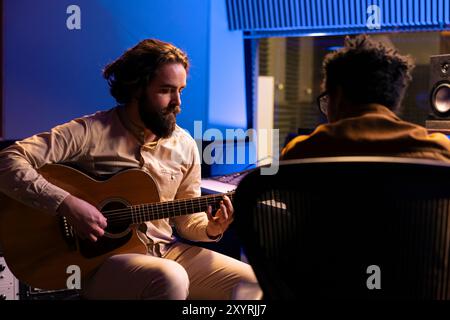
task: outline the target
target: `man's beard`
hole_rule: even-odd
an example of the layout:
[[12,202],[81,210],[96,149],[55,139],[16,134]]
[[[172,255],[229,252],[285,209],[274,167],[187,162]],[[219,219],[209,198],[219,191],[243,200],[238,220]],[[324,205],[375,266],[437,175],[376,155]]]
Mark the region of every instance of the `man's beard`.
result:
[[144,93],[139,100],[138,105],[139,114],[142,121],[146,128],[152,131],[155,135],[159,137],[164,138],[170,137],[172,133],[175,129],[176,121],[176,114],[180,111],[178,106],[174,105],[169,105],[166,109],[161,109],[152,105],[150,101],[149,101]]

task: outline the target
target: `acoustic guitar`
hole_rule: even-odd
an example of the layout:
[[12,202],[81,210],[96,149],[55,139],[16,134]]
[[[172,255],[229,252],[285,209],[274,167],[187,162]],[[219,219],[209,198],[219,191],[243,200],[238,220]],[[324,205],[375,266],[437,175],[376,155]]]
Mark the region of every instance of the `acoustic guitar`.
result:
[[[38,170],[48,181],[97,207],[107,219],[108,225],[103,236],[96,242],[80,239],[64,217],[53,216],[23,204],[0,193],[0,245],[9,268],[18,279],[32,287],[44,289],[67,289],[68,267],[74,265],[80,267],[81,279],[90,276],[105,259],[113,255],[128,253],[147,253],[146,244],[139,238],[138,227],[143,222],[206,211],[210,204],[213,208],[213,213],[219,206],[224,194],[202,196],[202,197],[161,202],[156,184],[150,175],[138,169],[132,169],[120,172],[106,181],[98,181],[75,169],[62,165],[54,164],[45,166]],[[233,192],[225,194],[232,198]]]

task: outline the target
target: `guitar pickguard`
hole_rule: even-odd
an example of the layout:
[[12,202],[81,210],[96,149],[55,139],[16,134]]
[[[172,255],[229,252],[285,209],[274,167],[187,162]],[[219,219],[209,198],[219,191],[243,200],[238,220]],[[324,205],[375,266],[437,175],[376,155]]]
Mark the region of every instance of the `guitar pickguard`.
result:
[[95,242],[88,240],[83,240],[77,237],[78,238],[79,250],[81,255],[86,258],[94,258],[115,250],[116,249],[121,247],[127,243],[132,237],[132,231],[130,227],[132,223],[131,218],[126,218],[118,217],[118,213],[120,213],[122,209],[126,209],[128,203],[124,200],[117,198],[112,198],[102,203],[102,207],[99,209],[107,219],[108,226],[105,230],[105,235],[101,237]]
[[79,249],[81,255],[86,258],[94,258],[102,255],[112,251],[126,244],[130,240],[132,236],[131,229],[125,236],[118,238],[110,238],[106,236],[101,237],[100,236],[96,242],[94,242],[87,240],[78,239]]

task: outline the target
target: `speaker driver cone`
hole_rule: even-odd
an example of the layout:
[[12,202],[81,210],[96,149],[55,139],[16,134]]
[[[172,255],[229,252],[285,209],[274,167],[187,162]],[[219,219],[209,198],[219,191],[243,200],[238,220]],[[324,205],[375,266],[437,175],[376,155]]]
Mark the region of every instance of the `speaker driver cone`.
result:
[[433,110],[437,115],[441,117],[445,117],[450,115],[450,83],[446,82],[441,82],[436,85],[433,90],[431,96],[431,105]]

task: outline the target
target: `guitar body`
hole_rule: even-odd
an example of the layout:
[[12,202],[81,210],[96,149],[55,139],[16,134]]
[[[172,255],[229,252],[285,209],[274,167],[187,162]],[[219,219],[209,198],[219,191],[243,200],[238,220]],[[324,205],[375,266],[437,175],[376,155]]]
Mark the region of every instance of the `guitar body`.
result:
[[0,193],[0,244],[9,267],[17,278],[23,282],[33,287],[45,289],[62,289],[67,288],[67,280],[70,275],[67,268],[72,265],[79,266],[81,273],[81,279],[89,277],[104,260],[113,255],[125,253],[147,253],[147,248],[145,244],[139,237],[137,231],[137,224],[133,224],[132,218],[117,219],[117,212],[128,206],[146,203],[154,203],[160,201],[158,190],[151,176],[137,169],[133,169],[121,172],[106,181],[97,181],[74,169],[61,165],[47,165],[38,171],[50,182],[97,207],[100,211],[110,212],[111,217],[104,213],[108,220],[105,236],[101,237],[96,243],[79,239],[65,219],[52,216],[42,211],[31,208]]

